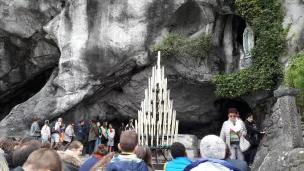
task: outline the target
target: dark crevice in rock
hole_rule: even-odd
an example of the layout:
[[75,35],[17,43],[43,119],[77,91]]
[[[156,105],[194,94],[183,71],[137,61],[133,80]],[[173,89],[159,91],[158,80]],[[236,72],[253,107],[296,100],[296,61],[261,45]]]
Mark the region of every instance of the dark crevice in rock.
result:
[[54,67],[51,67],[27,80],[27,81],[21,84],[23,85],[19,87],[10,91],[5,97],[0,100],[0,120],[1,120],[7,115],[8,115],[12,108],[19,104],[24,102],[26,101],[40,91],[48,80],[53,71]]
[[248,104],[244,101],[240,99],[228,99],[222,98],[224,99],[219,99],[214,102],[214,108],[215,106],[217,113],[218,111],[218,116],[220,116],[220,121],[223,122],[227,120],[228,118],[228,109],[231,108],[235,108],[239,111],[240,115],[240,117],[244,120],[245,120],[248,113],[252,113],[252,110]]
[[168,21],[169,20],[174,9],[173,8],[174,4],[173,0],[157,0],[159,1],[155,1],[150,5],[148,10],[147,11],[147,19],[149,22],[147,28],[148,28],[145,43],[145,47],[148,52],[150,48],[149,48],[152,43],[153,45],[154,38],[158,36],[159,32],[159,30],[169,24]]
[[233,20],[232,19],[233,25],[232,23],[233,30],[235,35],[234,35],[236,39],[236,43],[243,45],[243,34],[246,27],[246,21],[242,18],[238,16],[234,15]]
[[61,2],[61,8],[64,8],[66,6],[66,2],[67,1],[63,0]]
[[201,21],[201,10],[197,3],[195,2],[187,2],[177,9],[173,16],[169,22],[169,32],[174,33],[181,34],[187,36],[189,36],[196,32],[199,29]]
[[18,89],[28,82],[28,80],[50,69],[53,69],[59,59],[60,54],[58,48],[54,42],[50,40],[46,40],[44,37],[46,33],[42,31],[43,32],[37,32],[29,38],[22,38],[16,35],[12,35],[5,31],[0,29],[0,43],[4,48],[4,52],[0,63],[3,68],[7,67],[11,67],[10,71],[5,72],[0,78],[0,80],[9,88],[2,89],[1,86],[0,95],[0,100],[6,98],[17,89]]

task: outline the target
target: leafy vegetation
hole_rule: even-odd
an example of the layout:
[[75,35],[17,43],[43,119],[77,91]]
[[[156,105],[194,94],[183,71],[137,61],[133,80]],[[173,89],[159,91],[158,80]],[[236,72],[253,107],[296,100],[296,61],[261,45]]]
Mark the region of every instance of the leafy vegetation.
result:
[[188,54],[194,57],[205,57],[208,52],[210,51],[212,47],[211,42],[211,36],[203,34],[195,38],[191,39],[179,34],[169,34],[164,40],[154,46],[153,49],[154,52],[159,51],[163,52],[162,53],[162,58],[167,58],[176,55]]
[[304,118],[303,114],[304,110],[304,52],[300,52],[295,56],[293,61],[290,64],[285,75],[285,86],[287,87],[291,87],[299,89],[301,92],[297,95],[296,102],[297,100],[297,105],[301,110],[302,114],[302,118]]
[[282,5],[282,1],[278,0],[265,1],[259,0],[236,0],[235,5],[236,9],[253,29],[256,37],[255,46],[252,52],[253,65],[250,68],[239,72],[226,75],[220,75],[214,78],[213,82],[216,86],[216,95],[222,97],[235,97],[245,95],[255,91],[273,90],[277,82],[282,76],[282,70],[278,61],[279,56],[283,53],[286,47],[286,38],[288,30],[284,30],[282,25],[284,16],[284,11]]

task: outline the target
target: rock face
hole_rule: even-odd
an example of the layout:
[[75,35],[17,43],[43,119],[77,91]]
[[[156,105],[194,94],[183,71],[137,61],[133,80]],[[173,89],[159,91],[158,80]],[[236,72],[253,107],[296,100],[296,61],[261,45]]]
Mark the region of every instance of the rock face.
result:
[[272,113],[266,116],[264,123],[267,129],[266,134],[261,142],[260,146],[253,165],[253,170],[263,171],[270,170],[303,170],[304,165],[302,164],[304,160],[303,155],[304,150],[301,125],[300,116],[297,110],[295,102],[295,96],[297,91],[293,89],[280,89],[273,92],[278,99],[276,103],[272,108]]
[[[31,92],[30,90],[24,90],[24,87],[28,86],[28,82],[32,79],[36,79],[40,75],[44,75],[49,69],[54,67],[58,62],[60,54],[59,50],[54,42],[45,38],[45,32],[42,31],[42,26],[52,19],[52,16],[59,15],[61,2],[52,0],[43,2],[30,1],[26,0],[14,1],[7,1],[1,0],[0,3],[0,69],[0,120],[7,115],[12,106],[19,102],[26,100]],[[40,80],[36,81],[36,86],[39,84]],[[13,100],[15,98],[18,100]]]
[[178,135],[178,139],[177,141],[181,143],[185,146],[187,154],[187,157],[191,159],[199,158],[199,146],[197,137],[193,135],[181,134]]
[[[19,22],[18,16],[6,17],[6,19],[15,18],[15,22],[9,22],[0,24],[2,30],[9,32],[9,36],[16,35],[22,38],[29,38],[38,31],[43,38],[32,50],[34,55],[46,56],[55,49],[48,42],[55,42],[61,54],[58,65],[49,80],[42,89],[27,101],[15,107],[0,123],[0,134],[18,135],[25,136],[30,125],[32,116],[37,115],[44,119],[51,119],[61,115],[67,120],[77,121],[82,118],[87,119],[97,116],[110,120],[135,117],[144,91],[154,58],[152,51],[153,45],[160,41],[169,33],[178,33],[192,38],[204,34],[210,34],[212,38],[213,50],[204,57],[199,58],[175,56],[162,62],[165,66],[169,81],[169,87],[172,91],[171,95],[181,123],[181,127],[202,135],[216,130],[221,125],[216,121],[220,116],[213,107],[213,103],[216,99],[210,81],[213,76],[222,73],[230,73],[238,70],[239,57],[242,53],[242,34],[245,27],[244,20],[234,15],[228,0],[215,1],[203,0],[192,1],[178,0],[155,0],[136,2],[131,0],[125,1],[93,0],[43,1],[35,2],[25,0],[21,1],[4,2],[0,4],[8,9],[14,15],[22,9],[24,13],[29,14],[28,20],[31,25],[18,30],[25,22]],[[38,58],[32,58],[31,62],[41,65],[45,65],[53,60]],[[20,70],[3,67],[4,72],[11,71],[11,75],[16,75]],[[194,129],[190,124],[199,123],[199,129]],[[42,15],[36,16],[31,12],[35,9]],[[5,87],[7,83],[3,82],[1,86]],[[14,80],[20,77],[13,76]],[[14,23],[19,24],[18,28]]]
[[303,16],[303,12],[304,8],[303,1],[291,0],[289,0],[284,2],[284,5],[286,9],[286,14],[284,20],[284,25],[286,28],[289,24],[290,25],[290,29],[288,33],[288,37],[289,43],[288,41],[289,46],[288,50],[291,52],[302,50],[304,47],[303,41],[304,43],[303,36],[304,32],[303,31],[304,20],[302,16]]

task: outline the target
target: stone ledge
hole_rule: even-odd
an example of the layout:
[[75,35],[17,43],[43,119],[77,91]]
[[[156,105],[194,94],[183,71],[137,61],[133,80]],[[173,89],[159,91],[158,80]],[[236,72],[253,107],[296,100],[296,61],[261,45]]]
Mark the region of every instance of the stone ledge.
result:
[[278,97],[277,98],[284,96],[296,96],[300,91],[298,89],[292,88],[281,88],[279,89],[278,89],[274,91],[274,97]]

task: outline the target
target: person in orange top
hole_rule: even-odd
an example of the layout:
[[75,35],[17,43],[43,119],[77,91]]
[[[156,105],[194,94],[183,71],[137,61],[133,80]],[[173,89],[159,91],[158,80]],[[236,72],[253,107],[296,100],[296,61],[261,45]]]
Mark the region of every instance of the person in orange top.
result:
[[62,124],[60,128],[60,142],[63,142],[64,140],[65,128],[65,124]]

